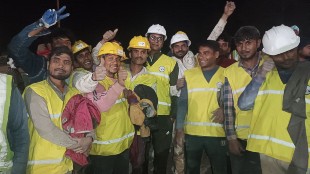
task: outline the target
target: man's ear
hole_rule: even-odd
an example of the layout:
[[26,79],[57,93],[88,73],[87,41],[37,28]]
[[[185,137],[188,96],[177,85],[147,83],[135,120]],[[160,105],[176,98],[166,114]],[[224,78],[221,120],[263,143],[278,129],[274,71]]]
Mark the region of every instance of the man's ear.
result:
[[215,54],[216,59],[219,58],[219,51],[216,51]]
[[257,49],[260,47],[261,43],[261,39],[258,39],[257,42]]
[[131,51],[129,51],[128,56],[129,54],[129,58],[132,58]]

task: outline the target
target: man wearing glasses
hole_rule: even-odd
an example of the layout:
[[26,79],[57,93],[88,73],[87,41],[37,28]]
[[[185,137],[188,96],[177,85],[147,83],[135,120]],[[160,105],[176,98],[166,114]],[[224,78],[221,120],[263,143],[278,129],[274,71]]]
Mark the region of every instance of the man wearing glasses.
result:
[[152,74],[156,76],[157,82],[158,110],[157,108],[158,117],[156,117],[158,126],[158,130],[152,131],[152,142],[154,150],[154,174],[158,173],[162,174],[166,174],[167,163],[172,137],[173,119],[171,119],[171,113],[175,113],[171,111],[171,107],[175,102],[171,102],[170,91],[170,86],[175,86],[177,82],[179,69],[177,64],[175,60],[161,52],[162,47],[164,42],[167,38],[166,31],[164,27],[158,24],[150,26],[145,36],[149,39],[151,49],[149,53],[149,57],[147,59],[147,70]]

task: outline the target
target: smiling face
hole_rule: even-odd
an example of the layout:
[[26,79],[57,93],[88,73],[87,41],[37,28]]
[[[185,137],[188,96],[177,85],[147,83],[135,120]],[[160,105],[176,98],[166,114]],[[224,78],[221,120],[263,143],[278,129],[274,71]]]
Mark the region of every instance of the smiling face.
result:
[[107,74],[105,74],[109,77],[113,78],[114,76],[119,70],[121,62],[121,56],[110,54],[106,54],[101,57],[101,59],[105,59],[104,60],[100,62],[104,62],[104,67],[106,68]]
[[207,46],[200,46],[198,52],[198,56],[197,54],[198,61],[200,66],[203,71],[212,69],[212,68],[216,66],[216,60],[219,56],[219,51],[215,51],[209,47]]
[[89,71],[91,71],[93,66],[93,60],[90,52],[88,48],[86,48],[82,50],[75,55],[76,61],[77,62],[79,67]]

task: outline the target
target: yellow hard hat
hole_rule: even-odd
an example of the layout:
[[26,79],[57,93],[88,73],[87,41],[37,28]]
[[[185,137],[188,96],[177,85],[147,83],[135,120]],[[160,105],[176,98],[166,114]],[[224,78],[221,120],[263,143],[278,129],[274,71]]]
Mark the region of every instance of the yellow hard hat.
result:
[[121,56],[122,58],[126,55],[125,54],[123,50],[123,47],[118,44],[119,43],[113,42],[107,42],[103,44],[99,51],[97,56],[99,57],[100,56],[107,54],[111,54]]
[[91,46],[87,44],[81,40],[77,40],[79,41],[76,41],[72,47],[72,50],[73,54],[74,54],[86,48],[90,49],[88,50],[91,51]]
[[150,50],[150,44],[147,38],[145,37],[139,36],[135,36],[130,40],[129,45],[127,49],[129,50],[133,48],[137,48]]

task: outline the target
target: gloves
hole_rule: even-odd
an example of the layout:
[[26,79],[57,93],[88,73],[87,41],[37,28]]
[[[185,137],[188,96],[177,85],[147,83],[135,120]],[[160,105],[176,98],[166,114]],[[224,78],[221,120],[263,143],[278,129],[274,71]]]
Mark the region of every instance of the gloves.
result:
[[130,106],[129,107],[129,114],[132,124],[140,126],[143,124],[145,117],[144,113],[143,112],[141,106],[140,108],[139,100],[140,100],[139,98],[133,91],[129,90],[128,91],[127,101]]
[[146,117],[151,118],[149,117],[154,117],[156,114],[156,109],[154,107],[152,102],[148,99],[143,99],[141,100],[140,101],[140,106],[142,109]]
[[69,16],[71,14],[67,13],[62,15],[62,14],[66,8],[66,6],[63,6],[62,8],[57,11],[54,9],[49,9],[45,12],[40,20],[44,25],[45,28],[48,28],[54,25],[59,21]]

